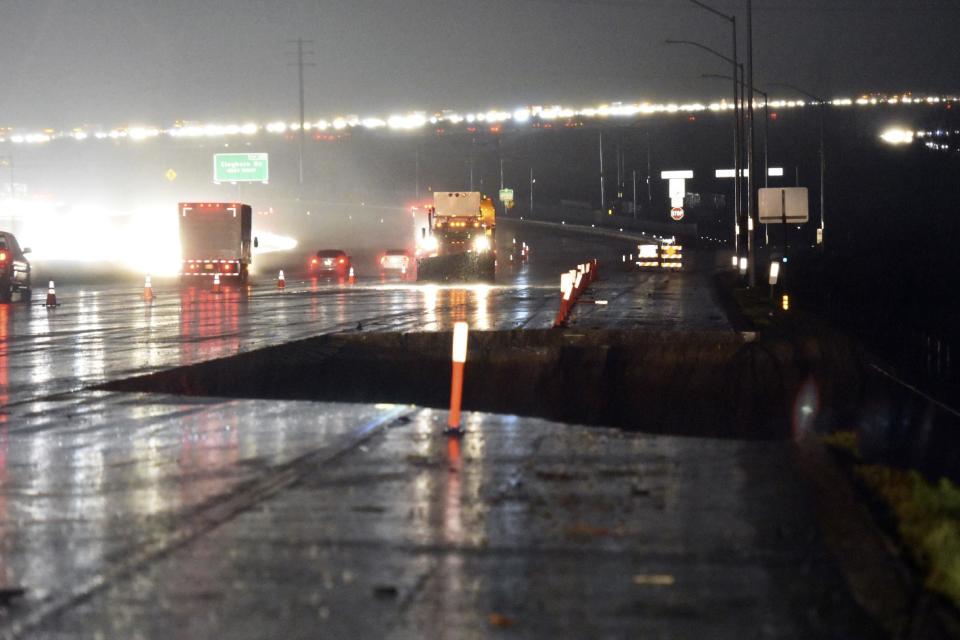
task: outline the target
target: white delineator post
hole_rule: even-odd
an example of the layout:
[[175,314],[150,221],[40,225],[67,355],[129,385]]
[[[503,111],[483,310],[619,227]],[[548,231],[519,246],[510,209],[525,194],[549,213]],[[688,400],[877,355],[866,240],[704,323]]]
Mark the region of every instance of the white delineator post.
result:
[[454,324],[452,354],[452,372],[450,402],[450,410],[448,418],[448,427],[446,431],[447,435],[457,436],[462,435],[461,422],[461,412],[464,371],[467,353],[468,333],[468,324],[464,322],[458,322]]

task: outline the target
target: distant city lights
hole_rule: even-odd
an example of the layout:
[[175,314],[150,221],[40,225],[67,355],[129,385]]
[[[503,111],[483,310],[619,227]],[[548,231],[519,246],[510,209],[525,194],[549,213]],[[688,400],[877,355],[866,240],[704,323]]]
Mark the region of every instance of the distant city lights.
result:
[[[526,106],[508,110],[495,109],[465,113],[444,110],[436,112],[421,111],[383,116],[342,115],[303,123],[304,131],[323,132],[330,130],[341,132],[356,129],[404,132],[434,127],[441,131],[450,126],[465,125],[471,132],[482,125],[497,133],[502,122],[512,122],[517,126],[536,126],[558,120],[630,118],[663,114],[692,114],[700,112],[725,112],[733,109],[733,102],[722,100],[708,103],[687,103],[615,102],[580,108],[561,106]],[[78,141],[97,140],[128,140],[140,142],[162,137],[187,139],[250,136],[261,134],[286,135],[300,130],[300,123],[278,120],[264,124],[249,122],[241,124],[206,123],[179,121],[166,128],[146,125],[134,125],[103,129],[88,126],[62,130],[48,128],[37,131],[22,131],[16,128],[0,128],[0,143],[27,144],[41,144],[62,139]],[[960,97],[940,96],[916,97],[908,93],[889,95],[874,94],[855,98],[835,98],[827,103],[834,107],[869,107],[884,105],[922,104],[951,106],[960,101]],[[808,101],[775,99],[770,101],[768,106],[775,109],[797,109],[820,104]],[[907,130],[891,129],[880,137],[892,144],[908,144]],[[757,100],[755,107],[764,107],[763,101]]]
[[919,131],[915,132],[915,138],[922,140],[925,147],[934,151],[955,152],[960,152],[960,145],[955,142],[960,139],[960,130],[950,130],[939,129],[933,130]]

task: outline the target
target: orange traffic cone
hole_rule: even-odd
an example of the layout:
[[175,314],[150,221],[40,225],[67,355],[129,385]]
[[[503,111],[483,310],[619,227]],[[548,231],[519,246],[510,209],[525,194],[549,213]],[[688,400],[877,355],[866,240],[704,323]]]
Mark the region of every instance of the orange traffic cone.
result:
[[154,293],[153,293],[151,277],[150,275],[146,275],[145,279],[144,292],[144,300],[150,302],[154,300]]
[[212,293],[221,293],[222,289],[221,287],[220,276],[218,272],[214,277],[212,289]]
[[351,266],[349,270],[348,280],[351,285],[355,282],[355,277],[354,268]]
[[285,289],[285,277],[284,272],[285,271],[281,270],[279,272],[277,284],[277,288],[280,289]]
[[49,287],[47,296],[45,306],[49,308],[52,307],[56,307],[60,306],[58,302],[56,297],[54,281],[50,280],[49,283]]

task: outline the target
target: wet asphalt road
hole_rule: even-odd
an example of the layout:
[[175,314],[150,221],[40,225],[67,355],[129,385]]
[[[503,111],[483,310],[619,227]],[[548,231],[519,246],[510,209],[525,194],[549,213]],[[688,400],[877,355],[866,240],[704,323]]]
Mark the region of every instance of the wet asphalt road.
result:
[[557,308],[559,272],[593,256],[601,259],[602,279],[585,297],[610,303],[577,307],[573,327],[651,327],[732,331],[709,290],[710,256],[692,257],[688,273],[638,273],[618,262],[631,243],[520,229],[514,234],[534,247],[530,263],[504,268],[494,286],[441,287],[361,276],[354,284],[291,279],[282,293],[272,280],[220,295],[159,284],[151,305],[130,285],[66,285],[59,288],[60,309],[0,305],[0,590],[24,588],[25,595],[0,606],[0,638],[387,638],[585,637],[740,638],[872,637],[822,544],[794,473],[791,445],[645,436],[508,416],[468,413],[463,441],[441,437],[445,413],[406,406],[191,398],[89,391],[97,383],[336,331],[439,331],[462,319],[479,329],[551,326]]
[[790,444],[650,436],[487,414],[467,414],[463,440],[440,437],[446,412],[409,407],[245,400],[209,400],[103,393],[82,393],[12,411],[23,428],[0,431],[0,520],[3,524],[1,577],[7,587],[24,586],[28,595],[3,609],[0,637],[55,639],[108,638],[660,638],[873,638],[820,538],[799,479],[789,472],[795,460]]
[[[587,327],[660,326],[664,328],[729,329],[725,317],[709,294],[709,269],[694,270],[692,253],[689,273],[632,272],[621,263],[621,254],[635,250],[635,242],[557,233],[537,227],[502,228],[499,240],[501,265],[496,284],[430,285],[397,276],[360,275],[352,284],[345,280],[288,278],[284,292],[277,289],[275,279],[257,279],[249,290],[229,288],[215,295],[205,287],[181,288],[174,283],[154,282],[155,301],[143,301],[142,286],[126,284],[62,284],[57,287],[59,309],[45,310],[39,289],[32,305],[0,305],[0,406],[19,403],[145,373],[332,332],[367,331],[449,331],[455,321],[465,320],[476,330],[550,327],[559,306],[559,273],[596,256],[601,262],[602,279],[584,299],[608,299],[609,306],[579,305],[572,322]],[[514,238],[533,247],[530,261],[510,260]],[[705,255],[700,262],[712,266],[713,255]]]

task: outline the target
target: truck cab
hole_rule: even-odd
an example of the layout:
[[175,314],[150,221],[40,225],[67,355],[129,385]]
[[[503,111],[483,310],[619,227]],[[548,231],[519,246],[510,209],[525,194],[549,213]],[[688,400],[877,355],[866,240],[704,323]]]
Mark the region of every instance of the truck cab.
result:
[[478,192],[434,192],[434,206],[429,209],[429,237],[424,244],[428,251],[418,262],[418,278],[425,280],[457,280],[472,279],[491,280],[495,278],[496,264],[495,241],[495,209],[491,200]]

